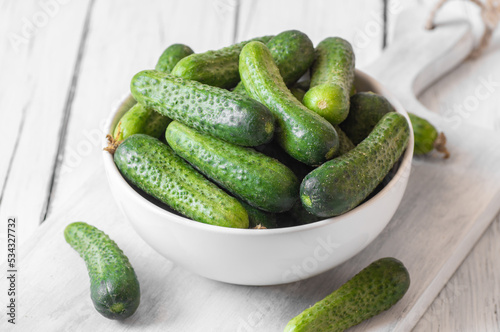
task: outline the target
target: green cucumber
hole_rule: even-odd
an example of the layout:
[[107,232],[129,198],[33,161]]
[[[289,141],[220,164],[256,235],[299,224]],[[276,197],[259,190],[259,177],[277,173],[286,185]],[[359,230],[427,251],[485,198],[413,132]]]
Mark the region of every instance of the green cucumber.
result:
[[293,158],[282,149],[277,142],[273,141],[267,144],[255,147],[255,150],[268,156],[277,159],[281,163],[291,169],[298,179],[302,180],[308,173],[315,168],[300,162]]
[[338,37],[329,37],[320,42],[316,48],[316,59],[312,68],[310,88],[304,96],[303,103],[310,109],[316,112],[333,124],[339,124],[346,118],[349,112],[349,99],[352,88],[354,84],[355,68],[355,57],[352,47],[348,41]]
[[292,94],[298,101],[302,102],[304,96],[306,92],[306,91],[300,88],[294,86],[290,88],[290,91]]
[[284,165],[274,159],[249,148],[241,147],[201,133],[174,120],[168,127],[165,134],[167,142],[178,155],[187,161],[206,176],[230,192],[253,206],[268,212],[282,212],[290,209],[298,198],[299,182],[294,173]]
[[155,70],[163,72],[170,73],[179,61],[184,58],[194,53],[192,49],[188,46],[183,44],[173,44],[166,48],[160,57],[156,65]]
[[277,221],[276,214],[268,212],[263,211],[248,204],[242,201],[240,202],[246,210],[248,214],[249,222],[249,228],[262,229],[264,228],[267,229],[277,228]]
[[371,132],[369,136],[351,151],[322,165],[307,175],[302,182],[300,192],[302,203],[309,212],[322,217],[329,217],[342,214],[352,209],[362,202],[378,185],[398,160],[407,146],[410,131],[407,119],[401,114],[392,112],[385,115]]
[[262,42],[249,42],[242,50],[240,56],[240,70],[241,78],[249,95],[267,106],[274,115],[277,121],[276,138],[281,147],[294,158],[308,165],[319,165],[325,161],[332,158],[337,152],[339,145],[337,133],[331,124],[320,116],[306,108],[291,94],[280,75],[269,50]]
[[256,38],[214,51],[208,51],[204,53],[199,53],[188,56],[177,63],[171,73],[176,76],[214,86],[226,89],[233,88],[240,80],[238,69],[238,60],[240,52],[244,45],[255,40],[267,43],[273,36],[263,36],[265,37]]
[[[313,44],[306,34],[296,30],[289,30],[281,33],[271,39],[266,45],[268,47],[274,61],[279,69],[282,78],[287,87],[295,82],[309,69],[313,62],[315,57],[315,52]],[[232,92],[246,93],[245,87],[241,81]]]
[[126,139],[116,150],[114,154],[114,162],[125,178],[140,189],[169,206],[180,213],[196,221],[218,226],[238,228],[248,228],[249,224],[247,212],[239,202],[209,181],[178,156],[170,147],[156,139],[143,134],[136,134]]
[[390,308],[404,296],[410,285],[410,276],[405,266],[398,259],[387,257],[378,260],[372,263],[335,291],[291,320],[284,329],[285,332],[341,332]]
[[339,145],[338,156],[340,156],[346,153],[355,148],[354,144],[350,139],[342,130],[338,125],[335,125],[334,127],[338,135],[339,139]]
[[386,98],[372,92],[359,92],[351,97],[351,104],[349,114],[345,121],[340,124],[340,127],[352,141],[356,145],[366,138],[384,115],[390,112],[395,112],[395,110]]
[[414,155],[421,155],[429,153],[435,149],[439,152],[443,153],[445,159],[449,158],[450,154],[445,145],[446,143],[446,136],[442,133],[438,133],[437,129],[428,121],[412,113],[408,113],[410,118],[414,133]]
[[65,241],[74,248],[85,261],[88,271],[90,279],[90,286],[91,296],[95,309],[106,318],[119,320],[124,319],[134,314],[140,303],[140,286],[133,268],[128,259],[114,241],[109,238],[109,236],[95,227],[82,222],[75,222],[68,225],[64,231]]
[[131,84],[131,92],[135,99],[147,108],[152,108],[161,114],[181,122],[197,130],[219,138],[231,143],[246,146],[255,146],[269,142],[272,138],[274,130],[274,118],[265,106],[247,96],[232,93],[226,90],[156,71],[147,70],[138,73],[133,78]]
[[[172,120],[167,117],[163,116],[151,109],[146,108],[139,103],[138,103],[125,113],[119,121],[120,126],[117,126],[114,131],[113,137],[119,141],[137,133],[141,133],[149,135],[153,137],[158,138],[163,135],[168,125]],[[169,73],[177,63],[180,60],[193,52],[188,46],[181,44],[173,44],[165,50],[159,59],[156,66],[156,70],[162,72]]]

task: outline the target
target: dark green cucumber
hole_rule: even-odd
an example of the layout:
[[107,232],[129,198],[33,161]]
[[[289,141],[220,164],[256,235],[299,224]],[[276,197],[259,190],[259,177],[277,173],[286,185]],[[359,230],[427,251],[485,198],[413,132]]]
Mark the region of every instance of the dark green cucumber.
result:
[[294,226],[304,225],[316,222],[325,219],[312,214],[305,209],[300,201],[297,201],[291,209],[280,216],[282,218],[286,217],[292,220]]
[[213,225],[237,228],[248,228],[249,223],[247,212],[239,202],[209,181],[178,156],[171,148],[157,139],[141,134],[136,134],[126,139],[117,149],[114,155],[114,161],[123,176],[140,189],[169,206],[180,213],[196,221]]
[[337,125],[334,126],[339,138],[339,147],[338,154],[336,155],[340,156],[346,153],[355,148],[355,146],[348,136],[344,133],[342,129]]
[[296,87],[292,87],[291,86],[290,91],[295,98],[299,101],[302,102],[304,96],[306,92],[306,91],[300,88]]
[[299,181],[293,172],[284,165],[274,159],[249,148],[234,145],[213,137],[200,133],[174,120],[168,127],[166,131],[166,140],[175,152],[206,176],[230,192],[253,206],[268,212],[282,212],[290,209],[298,197]]
[[259,229],[263,228],[270,229],[277,227],[277,221],[276,214],[268,212],[263,211],[248,204],[242,201],[240,202],[246,210],[248,214],[249,222],[249,228],[255,228]]
[[[271,39],[266,45],[269,49],[273,59],[279,69],[282,78],[287,87],[295,82],[309,69],[313,62],[315,57],[315,52],[313,44],[306,34],[296,30],[289,30],[281,33]],[[232,92],[246,93],[245,88],[241,81]]]
[[284,332],[341,332],[392,307],[405,295],[410,285],[410,275],[404,265],[397,259],[388,257],[380,259],[372,263],[335,291],[291,320],[285,328]]
[[439,152],[443,153],[445,158],[449,158],[450,155],[445,145],[446,143],[446,136],[442,133],[438,133],[437,129],[428,121],[412,113],[408,113],[410,118],[414,133],[414,155],[421,155],[429,153],[435,149]]
[[181,60],[172,70],[172,74],[186,79],[193,80],[206,84],[226,89],[234,88],[240,80],[238,68],[238,60],[240,52],[244,45],[251,41],[258,40],[267,43],[273,36],[263,36],[265,37],[256,38],[217,50],[208,51],[204,53],[193,54]]
[[333,124],[339,124],[346,118],[349,112],[349,99],[352,88],[354,84],[355,57],[352,47],[348,41],[338,37],[329,37],[320,42],[316,48],[316,59],[312,68],[310,88],[304,96],[303,103],[310,109],[316,112]]
[[303,205],[309,212],[322,217],[329,217],[342,214],[354,208],[360,203],[376,188],[403,153],[408,143],[410,130],[407,120],[402,114],[392,112],[385,115],[379,122],[367,138],[352,150],[347,153],[324,164],[307,175],[302,182],[300,193]]
[[188,46],[183,44],[173,44],[166,48],[160,57],[156,65],[155,70],[163,72],[170,73],[179,61],[184,58],[194,53],[192,49]]
[[[113,137],[118,140],[122,140],[136,133],[141,133],[149,135],[153,137],[158,138],[163,135],[171,119],[158,113],[151,109],[147,108],[138,103],[123,115],[119,122],[120,127],[116,126]],[[177,63],[180,60],[193,52],[188,46],[181,44],[173,44],[165,50],[159,59],[156,66],[156,70],[162,72],[169,73]]]
[[286,166],[291,169],[300,181],[311,171],[315,168],[298,161],[288,154],[281,148],[277,142],[273,141],[267,144],[254,147],[257,151],[275,159]]
[[349,114],[345,121],[340,124],[340,128],[344,131],[354,144],[358,144],[367,137],[375,126],[385,114],[396,111],[386,98],[372,92],[359,92],[351,97],[351,104]]
[[128,259],[114,241],[109,238],[109,236],[95,227],[82,222],[75,222],[68,225],[63,232],[66,240],[79,254],[84,259],[89,273],[91,298],[95,308],[100,314],[109,319],[124,319],[134,314],[140,303],[140,286],[133,268]]
[[251,42],[244,47],[240,55],[240,70],[241,78],[249,95],[267,106],[274,115],[277,121],[276,139],[283,149],[294,158],[309,165],[319,165],[325,161],[332,158],[337,152],[339,144],[337,134],[331,124],[320,116],[306,108],[291,94],[280,75],[268,48],[261,42]]
[[155,71],[146,70],[139,73],[134,76],[131,83],[131,92],[135,99],[147,108],[152,108],[161,114],[185,124],[200,131],[232,143],[245,146],[255,146],[269,142],[272,138],[274,130],[274,118],[266,107],[250,97],[232,93],[226,90],[167,74]]

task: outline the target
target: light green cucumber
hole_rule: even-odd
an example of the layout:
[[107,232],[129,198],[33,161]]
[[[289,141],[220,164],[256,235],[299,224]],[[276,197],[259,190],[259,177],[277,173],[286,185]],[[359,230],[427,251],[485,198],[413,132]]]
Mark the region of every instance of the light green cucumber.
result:
[[91,298],[95,308],[100,314],[107,318],[121,320],[129,317],[134,314],[140,303],[140,286],[136,274],[128,259],[114,241],[110,239],[108,235],[95,227],[83,222],[75,222],[68,225],[64,231],[65,241],[73,247],[85,261],[88,271],[90,279],[90,286]]
[[247,212],[237,199],[229,195],[209,181],[175,153],[169,146],[152,137],[142,134],[136,134],[126,139],[116,150],[114,154],[114,161],[120,171],[125,178],[140,189],[187,217],[200,222],[218,226],[237,228],[248,228],[249,224]]
[[405,266],[397,259],[388,257],[380,259],[372,263],[335,291],[291,320],[284,329],[285,332],[339,332],[344,331],[390,308],[404,296],[410,285],[410,275]]
[[331,124],[320,116],[306,108],[293,96],[283,81],[269,50],[262,42],[251,42],[244,47],[240,55],[240,74],[246,90],[249,95],[267,106],[276,118],[277,125],[276,140],[285,151],[297,160],[309,165],[319,165],[334,156],[337,152],[339,145],[337,133]]
[[270,212],[282,212],[290,209],[298,198],[299,182],[294,173],[284,165],[274,159],[249,148],[241,147],[201,133],[174,120],[168,127],[166,131],[166,140],[175,152],[206,176],[230,192],[254,207]]
[[414,155],[423,155],[429,153],[435,149],[439,152],[443,153],[445,159],[449,158],[450,154],[445,145],[446,143],[446,138],[444,133],[438,133],[437,129],[427,120],[420,117],[412,113],[408,113],[410,118],[414,133]]
[[277,227],[277,221],[276,214],[264,211],[263,211],[248,204],[241,200],[240,202],[246,210],[248,214],[249,222],[249,228],[262,229],[271,229]]
[[180,60],[194,53],[192,49],[188,46],[183,44],[173,44],[166,48],[160,57],[156,65],[155,70],[167,73],[170,73],[172,70]]
[[342,214],[352,209],[358,205],[376,188],[400,157],[407,146],[410,131],[407,119],[399,113],[391,112],[383,117],[365,140],[349,152],[320,166],[307,175],[302,182],[300,192],[302,203],[309,212],[321,217],[329,217]]
[[247,96],[233,93],[227,90],[211,86],[194,81],[155,71],[147,70],[138,73],[133,78],[131,84],[131,91],[134,98],[147,108],[151,108],[163,115],[176,120],[204,133],[214,136],[231,143],[246,146],[254,146],[266,143],[272,139],[274,131],[274,117],[265,106],[257,101]]
[[350,102],[349,97],[354,84],[355,66],[355,57],[352,47],[348,41],[338,37],[329,37],[320,42],[316,48],[316,59],[312,68],[310,88],[304,96],[303,103],[310,109],[319,114],[333,124],[339,124],[348,116]]
[[244,45],[251,41],[258,40],[267,43],[273,36],[263,36],[265,37],[256,38],[226,47],[219,50],[213,50],[202,53],[193,54],[181,60],[174,68],[171,73],[182,78],[196,81],[213,86],[228,89],[235,87],[240,80],[238,69],[238,60],[240,52]]

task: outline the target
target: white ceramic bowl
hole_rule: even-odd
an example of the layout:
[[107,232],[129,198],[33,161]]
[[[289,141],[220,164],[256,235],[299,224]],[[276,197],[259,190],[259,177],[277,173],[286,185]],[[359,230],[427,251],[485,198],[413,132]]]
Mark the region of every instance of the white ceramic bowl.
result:
[[[377,237],[391,219],[397,208],[405,191],[410,171],[413,152],[413,131],[410,141],[397,172],[390,182],[372,198],[349,212],[342,215],[302,226],[263,230],[226,228],[200,223],[172,213],[147,200],[132,188],[124,179],[114,163],[111,154],[103,152],[104,163],[109,183],[115,199],[122,211],[138,234],[152,247],[163,256],[193,272],[208,278],[229,283],[247,285],[271,285],[292,282],[308,278],[328,270],[346,261],[358,253]],[[359,91],[373,91],[386,97],[400,114],[408,115],[398,101],[384,88],[372,78],[357,70],[356,77],[356,86]],[[110,134],[121,116],[135,103],[129,95],[110,115],[106,127]]]

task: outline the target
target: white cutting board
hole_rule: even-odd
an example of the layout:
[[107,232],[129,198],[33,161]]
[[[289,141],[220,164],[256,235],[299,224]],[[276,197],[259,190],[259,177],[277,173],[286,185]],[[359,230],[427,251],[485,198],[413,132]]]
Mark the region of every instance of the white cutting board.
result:
[[[16,330],[30,331],[281,331],[290,319],[334,290],[375,259],[391,255],[404,262],[410,272],[412,283],[406,296],[393,308],[353,329],[357,331],[407,331],[412,328],[500,209],[500,174],[496,171],[500,162],[500,141],[498,134],[469,126],[459,118],[443,118],[424,109],[415,99],[415,95],[462,60],[473,45],[469,26],[462,22],[446,21],[433,31],[422,30],[427,9],[417,7],[401,14],[393,43],[380,59],[366,70],[389,88],[409,111],[428,117],[447,135],[452,158],[445,160],[436,155],[415,159],[405,196],[393,219],[381,235],[364,251],[341,266],[311,279],[289,285],[266,287],[235,286],[204,279],[178,267],[157,254],[138,237],[120,213],[111,196],[101,164],[97,166],[86,185],[69,198],[65,208],[56,212],[19,251],[18,310]],[[111,235],[131,260],[140,281],[142,292],[141,305],[135,315],[124,323],[107,320],[95,312],[90,301],[88,277],[83,263],[63,239],[63,231],[67,223],[83,220],[95,225]],[[0,331],[13,329],[5,319],[0,319]],[[6,293],[1,291],[0,303],[6,303]],[[5,277],[1,279],[0,289],[6,289]]]

